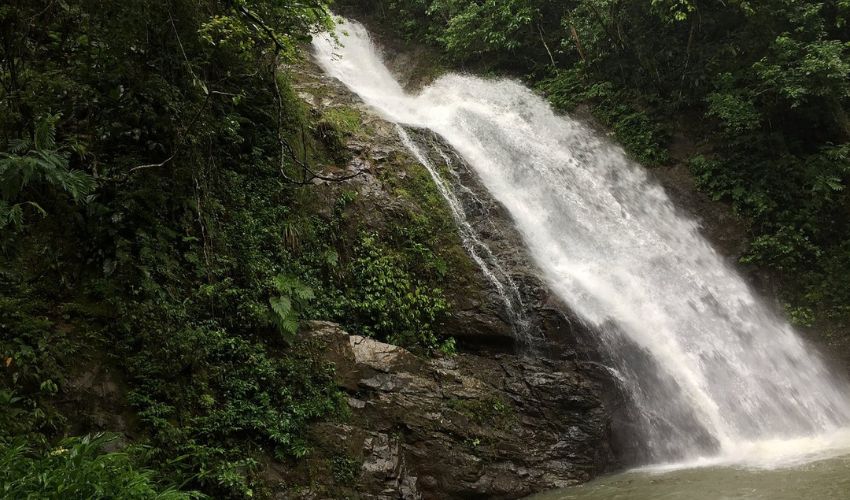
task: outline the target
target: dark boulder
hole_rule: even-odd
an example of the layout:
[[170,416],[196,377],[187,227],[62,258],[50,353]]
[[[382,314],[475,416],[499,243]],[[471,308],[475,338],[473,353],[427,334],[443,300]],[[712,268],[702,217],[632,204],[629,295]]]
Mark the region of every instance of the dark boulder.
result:
[[332,323],[313,322],[303,334],[304,341],[316,344],[327,359],[336,365],[337,383],[347,394],[351,415],[345,422],[318,424],[310,432],[318,446],[316,462],[332,463],[342,457],[353,465],[346,484],[323,485],[296,493],[282,493],[280,497],[439,498],[517,498],[539,491],[584,482],[603,471],[610,462],[607,417],[601,401],[600,388],[575,363],[504,354],[485,357],[468,354],[425,360],[399,347],[348,334]]

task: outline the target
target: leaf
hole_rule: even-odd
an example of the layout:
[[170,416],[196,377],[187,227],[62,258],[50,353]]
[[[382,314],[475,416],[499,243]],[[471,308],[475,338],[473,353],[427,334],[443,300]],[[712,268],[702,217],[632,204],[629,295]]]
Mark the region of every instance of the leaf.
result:
[[294,316],[292,316],[282,320],[278,325],[283,333],[287,334],[291,336],[297,333],[299,325],[298,319]]
[[35,208],[42,217],[46,217],[47,213],[45,209],[43,208],[37,203],[30,201],[25,202],[25,203]]
[[278,297],[273,297],[269,299],[270,304],[273,310],[277,315],[281,319],[285,319],[291,314],[292,310],[292,304],[291,300],[287,297],[280,296]]
[[338,266],[339,262],[339,254],[334,250],[329,250],[324,253],[324,259],[326,264],[330,267],[334,268]]
[[844,189],[844,185],[841,183],[841,179],[836,177],[829,177],[822,180],[826,186],[830,189],[834,191],[841,191]]
[[34,140],[35,148],[38,150],[52,150],[56,147],[55,134],[54,117],[50,117],[42,120],[37,124],[35,131]]
[[315,295],[312,289],[308,287],[302,285],[302,286],[293,290],[294,293],[297,298],[303,301],[307,301],[315,299]]
[[23,223],[23,212],[20,204],[15,204],[17,205],[12,206],[7,215],[7,222],[11,223],[15,226],[20,227]]

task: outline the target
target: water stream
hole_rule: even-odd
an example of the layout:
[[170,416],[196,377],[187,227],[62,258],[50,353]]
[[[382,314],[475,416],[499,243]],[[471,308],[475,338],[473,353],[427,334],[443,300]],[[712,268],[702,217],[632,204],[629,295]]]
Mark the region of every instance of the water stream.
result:
[[[479,238],[477,232],[472,226],[461,202],[454,192],[454,188],[462,190],[474,198],[475,194],[461,183],[459,179],[455,179],[454,186],[450,186],[442,177],[432,162],[402,126],[397,124],[396,129],[402,142],[420,164],[428,171],[438,190],[448,205],[461,237],[464,247],[487,279],[491,283],[501,299],[513,330],[514,336],[527,345],[532,345],[535,339],[531,337],[528,322],[520,292],[512,277],[506,272],[488,245]],[[437,150],[450,172],[454,172],[449,155]]]
[[[643,168],[627,159],[623,151],[569,116],[557,116],[543,99],[516,81],[447,74],[415,95],[406,93],[384,64],[364,27],[349,21],[339,28],[339,45],[329,37],[317,37],[313,43],[316,60],[328,74],[339,79],[386,119],[402,125],[427,128],[440,135],[468,162],[492,196],[506,207],[549,286],[598,334],[599,345],[633,403],[638,438],[649,462],[672,468],[734,464],[763,468],[794,466],[811,460],[838,456],[850,450],[850,391],[845,383],[834,379],[824,364],[785,321],[772,313],[699,233],[698,223],[678,213],[663,189],[649,179]],[[402,138],[416,155],[415,147],[400,127]]]

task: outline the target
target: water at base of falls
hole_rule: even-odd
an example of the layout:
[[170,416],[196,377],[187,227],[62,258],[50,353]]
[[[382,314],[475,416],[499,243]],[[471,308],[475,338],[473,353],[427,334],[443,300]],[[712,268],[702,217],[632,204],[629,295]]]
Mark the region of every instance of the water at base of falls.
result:
[[441,136],[464,158],[494,198],[507,209],[547,284],[596,332],[600,349],[631,402],[638,442],[646,452],[646,462],[694,464],[709,461],[774,464],[836,453],[835,449],[850,449],[850,391],[844,382],[837,381],[788,324],[774,316],[700,235],[697,223],[677,213],[664,191],[621,151],[570,117],[556,116],[544,100],[517,82],[449,74],[412,96],[404,91],[384,65],[364,27],[349,21],[339,28],[339,45],[330,37],[317,37],[313,43],[316,60],[329,75],[337,78],[385,118],[396,123],[430,129]]
[[603,477],[581,486],[552,491],[529,497],[534,500],[610,500],[614,499],[631,500],[714,500],[725,499],[748,500],[799,500],[804,498],[814,500],[845,500],[850,497],[850,457],[841,457],[811,463],[794,468],[773,470],[726,467],[711,467],[663,472],[640,470]]

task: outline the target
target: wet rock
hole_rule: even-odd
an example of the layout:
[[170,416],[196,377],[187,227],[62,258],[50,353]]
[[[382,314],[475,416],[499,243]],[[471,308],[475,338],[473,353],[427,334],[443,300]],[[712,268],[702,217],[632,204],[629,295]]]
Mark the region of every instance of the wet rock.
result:
[[[63,389],[65,395],[57,405],[63,409],[63,413],[71,416],[68,423],[72,433],[81,434],[92,432],[109,432],[128,435],[132,427],[133,413],[129,411],[125,396],[127,391],[126,386],[120,375],[120,371],[115,369],[105,362],[97,360],[86,367],[70,375]],[[123,446],[120,440],[112,445]]]
[[355,492],[363,498],[516,498],[546,489],[579,483],[603,471],[610,460],[606,414],[599,395],[600,385],[590,380],[577,365],[569,361],[539,359],[503,354],[491,357],[462,354],[449,358],[422,359],[401,348],[349,334],[333,323],[312,322],[301,338],[314,341],[328,359],[335,363],[338,385],[349,393],[351,417],[345,424],[319,424],[311,432],[321,451],[331,456],[352,456],[359,465],[352,484],[339,486],[338,496]]
[[[491,266],[503,271],[499,277],[508,293],[511,306],[522,318],[513,317],[505,301],[505,297],[475,263],[470,262],[469,269],[453,273],[442,287],[453,307],[443,329],[455,337],[460,347],[465,350],[509,353],[528,348],[531,342],[538,351],[545,350],[556,357],[575,352],[578,322],[569,321],[569,309],[555,297],[541,280],[539,271],[526,252],[523,241],[506,209],[492,198],[473,170],[442,138],[430,131],[407,127],[406,132],[453,191],[461,205],[467,221],[486,250],[477,250]],[[306,62],[288,69],[294,74],[293,85],[298,93],[320,115],[327,110],[345,108],[358,114],[362,122],[361,130],[346,139],[343,144],[350,156],[347,165],[328,166],[321,170],[326,176],[340,170],[346,173],[361,172],[358,176],[342,183],[317,182],[316,191],[324,194],[328,202],[319,206],[318,213],[329,219],[340,190],[356,190],[360,196],[350,209],[359,226],[379,232],[398,219],[398,214],[409,210],[411,202],[397,194],[388,183],[387,176],[394,176],[400,186],[404,186],[411,174],[410,168],[420,164],[401,141],[396,125],[384,120],[339,82],[324,75],[318,67]]]
[[[322,356],[336,367],[337,385],[346,392],[351,417],[343,423],[320,423],[310,430],[315,449],[298,472],[269,465],[271,483],[309,485],[298,490],[280,486],[279,498],[517,498],[542,490],[586,481],[611,466],[609,417],[603,402],[606,372],[580,360],[590,359],[591,334],[541,280],[506,209],[492,199],[474,171],[440,137],[428,131],[406,128],[407,133],[454,192],[489,264],[498,263],[499,278],[508,289],[508,300],[475,263],[451,273],[442,287],[452,305],[449,319],[439,326],[442,334],[456,338],[461,354],[450,358],[422,359],[399,347],[344,332],[334,323],[313,322],[301,336],[321,345]],[[381,119],[340,84],[308,64],[293,69],[295,89],[320,116],[324,110],[343,106],[360,114],[362,129],[344,140],[349,159],[345,165],[328,165],[323,171],[363,172],[356,177],[341,183],[321,183],[312,189],[328,201],[317,209],[318,216],[329,217],[341,190],[357,190],[358,197],[347,209],[359,228],[381,232],[412,207],[410,199],[395,192],[393,185],[403,187],[423,175],[417,161],[400,140],[396,126]],[[468,255],[458,236],[457,253]]]

